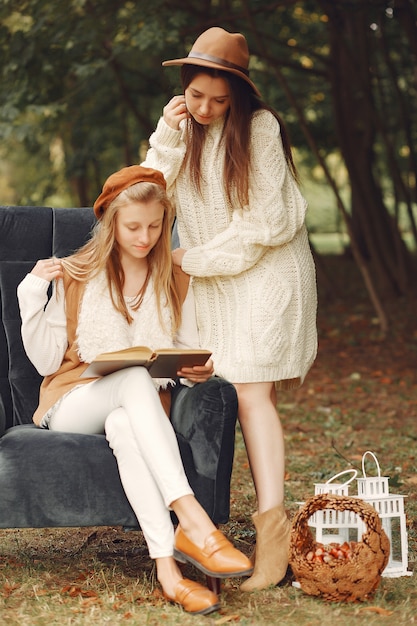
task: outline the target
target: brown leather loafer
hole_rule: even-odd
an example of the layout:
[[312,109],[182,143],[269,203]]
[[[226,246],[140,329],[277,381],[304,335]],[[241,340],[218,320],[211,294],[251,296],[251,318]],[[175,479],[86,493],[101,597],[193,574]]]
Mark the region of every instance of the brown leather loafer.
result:
[[215,611],[220,608],[219,600],[217,595],[199,583],[186,579],[182,579],[178,583],[175,589],[175,596],[171,597],[164,593],[164,597],[171,602],[181,605],[185,611],[194,614],[200,614],[204,615]]
[[248,576],[252,573],[253,569],[252,563],[247,557],[234,547],[221,531],[217,530],[207,537],[203,550],[189,540],[183,532],[179,525],[175,534],[174,558],[183,563],[189,562],[207,575],[220,578],[233,577]]

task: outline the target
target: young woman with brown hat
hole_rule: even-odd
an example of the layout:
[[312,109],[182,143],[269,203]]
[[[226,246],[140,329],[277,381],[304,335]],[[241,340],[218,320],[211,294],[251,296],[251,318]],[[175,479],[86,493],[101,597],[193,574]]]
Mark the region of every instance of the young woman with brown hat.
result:
[[259,91],[249,76],[249,53],[245,37],[214,26],[199,36],[187,57],[166,61],[162,65],[180,65],[184,94],[176,96],[167,104],[152,136],[145,164],[160,169],[166,178],[168,193],[176,207],[180,247],[173,252],[174,262],[192,277],[201,343],[212,351],[216,372],[236,385],[239,403],[239,419],[246,446],[257,498],[257,510],[253,516],[256,532],[255,570],[252,576],[240,586],[244,590],[260,589],[283,580],[287,568],[290,525],[284,507],[284,438],[276,407],[276,390],[295,388],[302,383],[317,354],[315,270],[305,226],[306,203],[300,192],[287,133],[279,116],[261,100]]
[[[140,524],[166,598],[183,606],[187,612],[205,614],[219,609],[219,600],[216,594],[196,582],[183,578],[174,558],[174,552],[182,561],[190,561],[207,574],[221,577],[247,575],[252,571],[249,559],[234,548],[212,522],[193,494],[185,475],[174,431],[161,402],[169,394],[163,390],[174,381],[152,378],[144,367],[133,367],[121,370],[100,378],[79,378],[99,353],[117,350],[136,345],[146,345],[153,349],[177,345],[198,347],[192,293],[182,272],[173,271],[170,240],[173,211],[166,195],[166,184],[161,172],[136,165],[122,169],[109,177],[94,205],[97,222],[91,238],[84,247],[68,258],[39,260],[17,289],[22,318],[22,337],[28,356],[44,378],[41,388],[39,405],[33,420],[44,428],[79,433],[105,433],[116,458],[123,487]],[[212,360],[203,366],[179,372],[195,384],[212,376]],[[175,537],[169,510],[174,510],[179,522]],[[48,286],[54,281],[54,293],[46,307]]]

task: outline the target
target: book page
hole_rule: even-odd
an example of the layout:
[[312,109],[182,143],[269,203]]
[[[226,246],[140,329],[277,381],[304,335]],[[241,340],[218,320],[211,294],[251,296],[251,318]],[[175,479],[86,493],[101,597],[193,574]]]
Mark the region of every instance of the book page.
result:
[[99,354],[93,362],[116,360],[126,360],[131,359],[136,360],[138,359],[144,361],[150,360],[154,355],[151,349],[145,346],[136,346],[117,351]]

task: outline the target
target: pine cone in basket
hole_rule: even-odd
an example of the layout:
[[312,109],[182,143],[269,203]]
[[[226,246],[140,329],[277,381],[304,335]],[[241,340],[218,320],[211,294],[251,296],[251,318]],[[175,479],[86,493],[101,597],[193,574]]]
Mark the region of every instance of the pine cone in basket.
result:
[[[382,528],[380,519],[375,509],[361,499],[331,494],[320,494],[310,498],[296,514],[292,522],[291,536],[289,552],[289,561],[296,579],[305,593],[331,601],[355,601],[368,599],[378,587],[382,573],[388,562],[390,547],[389,540]],[[307,522],[315,512],[324,509],[328,509],[340,511],[345,510],[354,511],[362,520],[367,528],[360,541],[327,547],[315,541]],[[325,554],[330,555],[331,547],[341,551],[344,546],[344,558],[324,559]]]

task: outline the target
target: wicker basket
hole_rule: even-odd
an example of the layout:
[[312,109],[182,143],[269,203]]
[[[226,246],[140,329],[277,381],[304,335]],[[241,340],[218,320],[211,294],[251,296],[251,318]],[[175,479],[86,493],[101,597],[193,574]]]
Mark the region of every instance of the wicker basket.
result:
[[[289,557],[289,561],[296,579],[305,593],[315,596],[319,596],[328,601],[358,601],[370,598],[380,582],[381,575],[388,562],[390,547],[389,540],[382,528],[380,518],[374,508],[359,498],[330,494],[320,494],[310,498],[296,514],[292,523]],[[362,519],[366,527],[361,540],[354,544],[351,559],[336,561],[332,564],[312,562],[307,559],[308,552],[315,551],[317,545],[307,521],[315,512],[324,509],[329,509],[337,511],[352,511]]]

